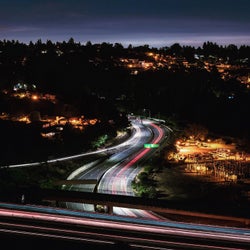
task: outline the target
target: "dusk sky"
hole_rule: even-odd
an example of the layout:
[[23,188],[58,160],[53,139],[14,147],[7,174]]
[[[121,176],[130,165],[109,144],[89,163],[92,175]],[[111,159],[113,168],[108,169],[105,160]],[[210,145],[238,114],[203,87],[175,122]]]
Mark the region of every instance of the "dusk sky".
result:
[[27,43],[31,41],[36,42],[39,38],[44,42],[50,40],[54,42],[59,41],[67,41],[72,37],[76,42],[80,42],[84,44],[88,41],[95,43],[109,42],[110,43],[120,43],[125,46],[131,44],[135,46],[148,44],[151,47],[161,47],[171,45],[176,42],[185,45],[200,46],[206,41],[210,41],[215,42],[220,45],[234,44],[238,46],[243,44],[250,45],[250,0],[0,0],[0,40],[16,40]]

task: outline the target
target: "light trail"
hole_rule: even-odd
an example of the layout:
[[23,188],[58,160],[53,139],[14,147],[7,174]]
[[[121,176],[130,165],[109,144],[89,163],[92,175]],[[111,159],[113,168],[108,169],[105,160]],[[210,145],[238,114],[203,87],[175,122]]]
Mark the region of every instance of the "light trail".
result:
[[[152,234],[165,236],[169,236],[171,235],[176,236],[197,238],[201,239],[222,240],[230,242],[239,242],[250,243],[250,238],[248,235],[240,234],[236,234],[225,232],[218,232],[208,231],[213,227],[209,227],[205,230],[200,230],[193,225],[192,228],[190,224],[189,229],[183,228],[172,228],[162,223],[155,223],[152,221],[148,220],[148,223],[141,224],[139,219],[135,220],[135,219],[125,222],[121,220],[117,221],[114,221],[111,216],[105,218],[110,218],[104,220],[97,217],[96,218],[76,217],[54,214],[50,214],[40,213],[32,211],[27,212],[25,211],[21,211],[4,209],[0,209],[0,217],[27,219],[34,222],[34,220],[41,221],[56,223],[61,223],[69,225],[86,226],[97,228],[100,230],[103,228],[108,229],[112,231],[117,230],[121,232],[127,231],[128,232],[136,232],[140,234],[143,233],[152,235]],[[141,241],[145,243],[151,241],[158,244],[163,244],[167,242],[165,240],[155,239],[151,239],[136,237],[136,241]],[[119,236],[112,234],[109,235],[105,234],[98,233],[98,236],[104,236],[108,240],[109,236],[113,239],[117,237],[122,238],[133,241],[135,238],[131,236]],[[241,248],[216,248],[219,249],[243,249]],[[70,231],[68,228],[61,230],[65,233]],[[45,230],[49,231],[50,227],[45,226]],[[0,224],[4,225],[1,221]],[[96,232],[94,236],[97,236]],[[202,227],[205,228],[206,226]]]
[[[151,149],[149,148],[145,148],[131,160],[123,166],[119,172],[113,177],[112,181],[111,194],[116,194],[120,192],[116,190],[117,184],[118,182],[121,186],[122,194],[125,195],[132,195],[127,193],[127,182],[125,173],[130,167],[134,165],[140,160],[147,154],[148,154]],[[114,212],[119,214],[120,211],[122,211],[122,214],[127,214],[125,215],[131,216],[131,212],[133,217],[136,216],[144,217],[157,220],[161,219],[161,216],[156,215],[152,212],[146,211],[139,209],[133,209],[123,208],[122,210],[115,207],[113,209]],[[147,123],[156,129],[158,133],[157,137],[152,140],[152,143],[156,144],[160,142],[164,135],[163,131],[160,127],[155,124],[150,122],[151,123]]]
[[79,158],[86,156],[102,153],[107,152],[111,150],[120,148],[128,146],[133,143],[133,141],[139,137],[140,135],[140,129],[138,125],[134,124],[133,126],[135,130],[134,134],[127,140],[124,142],[118,145],[109,147],[102,149],[94,151],[88,152],[83,153],[70,156],[62,157],[41,162],[33,162],[29,163],[13,164],[4,166],[0,166],[0,168],[4,168],[6,167],[11,168],[22,167],[39,166],[45,163],[53,163],[63,161],[71,160]]
[[32,213],[37,213],[43,216],[49,215],[50,216],[63,216],[61,217],[67,216],[80,219],[79,220],[87,219],[110,220],[119,223],[131,223],[140,224],[141,226],[145,225],[165,227],[176,229],[195,230],[202,231],[206,231],[216,233],[229,234],[247,236],[250,242],[250,228],[242,228],[226,227],[207,225],[168,221],[163,219],[161,220],[154,220],[142,218],[133,218],[124,216],[120,216],[107,214],[90,212],[78,211],[71,210],[60,208],[42,206],[26,205],[15,204],[7,203],[0,203],[0,217],[6,210],[9,215],[14,215],[12,212],[18,212],[19,214],[26,213],[24,214]]
[[[137,162],[147,154],[151,149],[149,148],[145,148],[130,161],[118,172],[116,176],[117,178],[121,177],[126,170]],[[157,144],[162,138],[164,133],[163,132],[161,128],[153,123],[150,123],[150,125],[156,128],[159,134],[152,142],[153,144]],[[115,186],[115,182],[113,182],[112,190],[112,194],[114,194],[116,193]]]

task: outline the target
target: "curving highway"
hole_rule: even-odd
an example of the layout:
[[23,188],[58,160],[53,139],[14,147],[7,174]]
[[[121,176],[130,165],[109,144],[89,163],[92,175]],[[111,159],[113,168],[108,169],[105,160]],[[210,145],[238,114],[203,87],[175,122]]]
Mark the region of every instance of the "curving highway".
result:
[[[117,147],[117,151],[106,160],[97,164],[94,164],[87,167],[79,174],[74,178],[85,180],[92,179],[96,179],[98,185],[71,185],[68,189],[76,191],[86,191],[104,193],[117,194],[131,196],[135,195],[132,189],[132,182],[136,176],[142,169],[140,163],[151,156],[155,151],[155,149],[148,148],[144,148],[144,144],[160,144],[165,139],[167,130],[166,127],[162,127],[158,125],[150,120],[143,120],[143,122],[136,120],[131,122],[134,128],[134,134],[130,139]],[[147,211],[135,209],[131,209],[114,207],[113,213],[119,215],[123,215],[135,217],[145,217],[155,219],[159,219],[159,216]],[[94,206],[90,204],[67,203],[67,208],[89,211],[94,211]]]
[[[141,138],[143,138],[137,145],[138,150],[129,157],[127,157],[124,161],[108,170],[104,175],[100,181],[98,187],[98,192],[103,193],[107,193],[123,195],[134,196],[135,195],[132,189],[132,182],[138,174],[142,169],[140,162],[149,157],[153,151],[149,148],[144,148],[144,144],[148,143],[155,144],[159,144],[165,137],[165,132],[162,128],[155,124],[150,121],[144,121],[144,126],[151,131],[152,135],[150,139],[146,135]],[[142,210],[117,207],[114,207],[113,210],[114,214],[120,215],[124,215],[136,217],[143,217],[155,219],[159,219],[160,217],[151,212]]]

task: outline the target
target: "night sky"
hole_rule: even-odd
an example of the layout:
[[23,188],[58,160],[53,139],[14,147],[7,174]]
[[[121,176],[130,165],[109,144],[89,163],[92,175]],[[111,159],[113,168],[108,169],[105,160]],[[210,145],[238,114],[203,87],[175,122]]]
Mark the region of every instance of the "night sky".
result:
[[113,43],[120,43],[125,46],[131,45],[135,46],[148,44],[151,47],[161,47],[171,45],[176,42],[185,45],[200,46],[206,41],[215,42],[220,45],[234,44],[238,46],[243,44],[250,45],[250,0],[0,0],[0,40],[16,40],[27,43],[31,41],[36,42],[39,38],[44,42],[50,40],[54,42],[59,41],[67,41],[72,37],[76,42],[80,42],[84,44],[88,41],[95,43],[100,43],[104,42]]

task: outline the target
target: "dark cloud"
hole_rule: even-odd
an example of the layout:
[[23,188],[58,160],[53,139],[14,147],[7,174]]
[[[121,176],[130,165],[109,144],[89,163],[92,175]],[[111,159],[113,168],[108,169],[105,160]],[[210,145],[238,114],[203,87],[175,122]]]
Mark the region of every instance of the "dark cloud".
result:
[[211,0],[207,1],[195,0],[0,0],[0,39],[17,39],[27,42],[31,40],[36,40],[40,38],[54,40],[66,40],[71,36],[82,42],[94,40],[99,42],[106,41],[110,41],[116,39],[120,42],[135,41],[138,43],[149,40],[152,46],[158,44],[166,37],[169,41],[172,40],[185,43],[195,44],[203,38],[210,37],[218,37],[223,38],[230,37],[232,42],[236,40],[238,44],[246,43],[249,44],[250,28],[250,0]]

